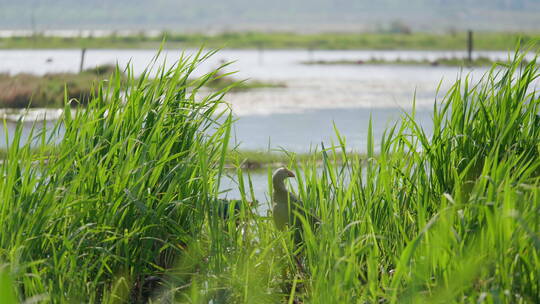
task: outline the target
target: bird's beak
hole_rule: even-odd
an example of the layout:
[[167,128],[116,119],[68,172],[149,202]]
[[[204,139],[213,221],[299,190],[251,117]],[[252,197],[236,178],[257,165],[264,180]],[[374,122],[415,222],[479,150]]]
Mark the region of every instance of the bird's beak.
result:
[[292,171],[289,170],[288,172],[288,176],[291,177],[293,177],[294,179],[295,175]]

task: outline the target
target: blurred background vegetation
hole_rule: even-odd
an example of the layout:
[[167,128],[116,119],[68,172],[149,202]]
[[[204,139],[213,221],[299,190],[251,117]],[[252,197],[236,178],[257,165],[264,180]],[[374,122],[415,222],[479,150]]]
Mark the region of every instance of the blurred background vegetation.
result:
[[374,1],[364,0],[351,1],[343,0],[305,0],[289,1],[285,0],[267,1],[257,0],[251,1],[235,0],[223,1],[203,0],[194,2],[187,0],[176,1],[166,0],[149,1],[139,0],[121,0],[115,1],[97,0],[91,1],[75,0],[41,1],[25,0],[17,1],[1,0],[0,5],[0,28],[30,29],[34,27],[40,30],[63,29],[133,29],[137,30],[154,29],[175,29],[179,31],[218,32],[237,30],[274,30],[317,31],[325,30],[342,31],[356,31],[360,30],[393,32],[406,30],[419,31],[448,31],[469,29],[495,31],[523,31],[537,29],[539,25],[540,2],[533,0],[415,0],[409,1],[387,0]]

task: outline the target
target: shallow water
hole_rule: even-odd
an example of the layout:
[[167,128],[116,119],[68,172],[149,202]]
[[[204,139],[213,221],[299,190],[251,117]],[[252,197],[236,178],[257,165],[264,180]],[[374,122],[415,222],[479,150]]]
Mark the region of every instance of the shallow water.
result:
[[[209,71],[225,61],[234,61],[227,71],[238,70],[236,78],[285,83],[285,88],[260,89],[241,92],[232,92],[226,96],[237,119],[235,140],[244,149],[275,149],[280,147],[299,152],[308,151],[311,146],[324,142],[328,145],[334,134],[333,121],[347,139],[350,148],[364,151],[367,126],[370,113],[373,118],[375,138],[379,138],[384,128],[398,118],[403,111],[410,111],[415,96],[419,120],[428,129],[429,115],[437,95],[436,89],[441,81],[442,93],[460,74],[460,69],[455,67],[347,65],[303,65],[301,61],[350,59],[365,60],[373,57],[389,59],[432,59],[440,57],[464,56],[464,52],[446,51],[322,51],[292,50],[222,50],[201,65],[196,74],[201,74]],[[80,50],[0,50],[0,72],[44,74],[54,72],[76,72],[79,66]],[[121,67],[131,63],[136,74],[143,71],[155,55],[154,50],[87,50],[85,68],[110,63],[118,63]],[[170,65],[181,55],[181,50],[166,50],[158,62]],[[508,55],[503,52],[485,52],[475,54],[495,58],[504,58]],[[471,74],[473,78],[479,78],[486,68],[462,71]],[[0,136],[0,148],[5,146],[5,136],[3,131]],[[34,113],[33,117],[27,116],[27,123],[43,115]],[[54,111],[46,114],[49,120],[55,116]],[[187,50],[186,54],[193,54],[194,50]],[[16,115],[7,115],[12,119],[16,119]]]
[[[460,68],[454,67],[371,65],[305,65],[301,63],[310,60],[365,60],[375,57],[390,60],[398,58],[405,59],[432,59],[443,57],[464,56],[464,52],[449,51],[331,51],[283,50],[225,50],[219,52],[205,62],[195,71],[195,75],[200,75],[215,68],[224,62],[233,62],[225,71],[238,71],[234,78],[257,80],[285,84],[287,88],[253,90],[228,94],[226,100],[231,103],[235,115],[244,116],[257,114],[270,115],[277,113],[300,113],[315,109],[356,108],[410,108],[415,94],[417,107],[431,107],[436,94],[436,88],[441,80],[441,91],[444,92],[460,73]],[[0,50],[0,72],[44,74],[55,72],[78,72],[81,54],[79,50]],[[84,67],[88,68],[106,64],[132,65],[135,74],[141,73],[149,64],[157,52],[153,50],[87,50]],[[165,50],[156,63],[171,66],[183,53],[179,50]],[[496,59],[503,59],[507,57],[506,52],[477,52],[475,56],[484,56]],[[485,67],[462,71],[477,78],[486,71]],[[185,56],[193,55],[194,50],[186,50]]]
[[[316,148],[320,149],[322,143],[327,148],[339,144],[335,128],[339,131],[340,136],[345,138],[348,149],[363,153],[367,151],[368,124],[371,116],[376,147],[386,128],[395,124],[406,111],[398,108],[376,108],[372,109],[356,108],[346,109],[338,108],[336,109],[321,109],[307,110],[301,113],[278,113],[270,115],[256,115],[237,116],[233,128],[231,145],[243,150],[279,151],[284,150],[300,153],[312,151]],[[27,119],[23,126],[22,139],[23,144],[34,127],[34,137],[45,124],[47,130],[47,137],[51,136],[55,121],[34,121]],[[432,111],[427,109],[417,109],[416,114],[416,120],[425,130],[429,134],[431,130],[431,117]],[[6,121],[7,127],[7,136],[12,140],[15,132],[16,122],[12,121]],[[2,125],[0,129],[0,148],[6,148],[6,133]],[[58,141],[64,132],[61,127],[53,138]]]
[[[258,200],[257,213],[261,215],[267,215],[268,210],[271,210],[269,189],[268,184],[268,173],[263,170],[256,171],[245,171],[243,176],[245,193],[248,201]],[[220,189],[221,193],[220,197],[228,199],[241,199],[241,194],[239,190],[238,179],[235,172],[229,171],[227,175],[222,177],[220,185]],[[249,186],[248,179],[251,179],[254,197],[251,196],[251,190]]]
[[[217,53],[198,68],[194,74],[200,75],[215,68],[224,62],[235,61],[225,70],[238,71],[235,78],[257,80],[285,84],[285,88],[262,89],[229,93],[225,99],[231,104],[236,119],[233,140],[241,149],[260,150],[274,150],[282,148],[297,152],[308,152],[323,142],[327,147],[336,142],[333,123],[346,139],[348,148],[361,152],[366,150],[368,121],[372,116],[374,136],[377,143],[386,127],[396,122],[404,111],[410,111],[415,98],[417,109],[417,121],[429,133],[431,129],[430,117],[434,101],[443,94],[460,75],[467,75],[478,81],[487,68],[462,69],[455,67],[432,66],[354,65],[303,65],[302,61],[319,60],[367,60],[374,57],[389,60],[398,58],[405,59],[431,60],[441,57],[463,57],[466,53],[453,51],[341,51],[273,50],[225,50]],[[80,50],[0,50],[0,72],[44,74],[55,72],[77,72],[80,66]],[[85,68],[117,63],[122,67],[131,64],[135,73],[141,73],[148,65],[156,54],[155,50],[87,50]],[[265,172],[252,174],[256,198],[262,203],[266,202],[267,177]],[[157,62],[171,66],[183,53],[179,50],[165,50]],[[478,52],[474,55],[496,59],[508,58],[507,52]],[[33,120],[43,118],[39,111],[27,117],[23,135],[28,136]],[[233,181],[224,181],[222,188],[234,188],[227,197],[238,198],[239,194]],[[5,132],[0,130],[0,148],[6,148]],[[8,136],[12,137],[14,124],[8,123]],[[49,120],[59,113],[53,111],[47,113]],[[188,50],[185,54],[193,54],[195,50]],[[7,115],[13,120],[19,115]],[[442,93],[437,94],[438,84]]]

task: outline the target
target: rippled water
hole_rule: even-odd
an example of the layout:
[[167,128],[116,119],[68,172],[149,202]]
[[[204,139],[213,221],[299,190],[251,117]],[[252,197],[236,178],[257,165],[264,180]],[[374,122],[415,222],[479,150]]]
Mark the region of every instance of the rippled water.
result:
[[[333,122],[347,141],[349,148],[362,152],[366,149],[367,128],[370,115],[373,121],[375,139],[379,139],[385,128],[395,122],[404,111],[410,111],[415,97],[418,122],[429,132],[431,128],[430,117],[434,101],[441,96],[460,75],[468,75],[474,80],[480,79],[486,68],[462,69],[455,67],[431,66],[359,65],[306,65],[301,62],[313,60],[365,60],[376,57],[382,59],[434,59],[442,57],[463,57],[466,53],[454,51],[320,51],[295,50],[222,50],[199,67],[194,74],[200,75],[218,66],[223,62],[234,61],[226,71],[237,71],[236,79],[247,79],[286,84],[284,88],[262,89],[230,93],[226,97],[238,119],[235,125],[234,141],[243,149],[262,150],[283,148],[298,152],[308,151],[323,141],[328,147],[334,137]],[[77,50],[0,50],[0,72],[42,74],[56,72],[76,72],[79,68],[81,53]],[[87,50],[85,68],[106,64],[132,65],[135,73],[141,73],[156,55],[154,50]],[[181,50],[166,50],[157,62],[171,66],[181,55]],[[257,197],[265,197],[266,175],[255,175]],[[508,57],[507,52],[477,52],[475,56],[483,56],[495,59],[504,59]],[[5,147],[5,132],[0,132],[0,148]],[[12,133],[14,124],[8,124],[8,133]],[[25,130],[27,135],[31,124],[27,123]],[[194,50],[187,50],[186,55],[193,54]],[[27,117],[29,122],[39,117]],[[231,197],[238,197],[237,192],[232,192]],[[47,117],[53,118],[55,114],[50,112]],[[439,83],[441,93],[437,94]]]
[[[292,50],[222,50],[202,64],[195,74],[200,75],[218,66],[223,62],[235,61],[226,70],[239,72],[234,76],[239,79],[252,79],[286,84],[286,88],[256,90],[248,92],[231,93],[227,97],[237,115],[243,116],[256,114],[267,115],[278,113],[302,113],[307,110],[345,108],[410,108],[415,92],[418,107],[431,107],[440,81],[442,92],[461,74],[458,67],[354,65],[303,65],[302,61],[315,60],[365,60],[375,57],[390,60],[398,58],[405,59],[432,59],[443,57],[464,56],[463,52],[437,51],[322,51]],[[0,72],[44,74],[54,72],[75,72],[79,70],[80,50],[0,50]],[[147,67],[157,52],[151,50],[88,50],[86,54],[85,67],[89,68],[99,65],[117,63],[121,66],[132,65],[135,73],[140,73]],[[163,53],[158,62],[171,66],[183,53],[179,50],[168,50]],[[507,57],[506,52],[482,52],[475,55],[502,59]],[[477,78],[486,71],[485,67],[463,71]],[[186,55],[193,54],[194,50],[187,50]]]
[[[242,143],[242,147],[248,149],[260,149],[282,147],[296,151],[307,151],[311,145],[329,141],[333,134],[333,121],[348,140],[351,148],[363,150],[369,114],[373,116],[376,138],[387,124],[398,118],[401,112],[410,110],[415,96],[421,122],[428,122],[429,112],[437,95],[436,89],[441,81],[441,92],[445,92],[449,85],[461,74],[468,74],[477,79],[487,70],[483,68],[462,71],[457,67],[349,65],[303,65],[302,61],[315,60],[365,60],[373,57],[388,59],[433,59],[442,57],[465,56],[464,52],[450,51],[321,51],[293,50],[222,50],[199,67],[195,74],[199,75],[209,71],[225,61],[235,61],[227,70],[239,72],[234,76],[239,79],[251,79],[285,84],[286,88],[261,89],[227,94],[226,100],[231,103],[235,115],[240,118],[236,125],[236,141]],[[80,50],[0,50],[0,72],[44,74],[54,72],[75,72],[79,69]],[[157,52],[153,50],[87,50],[85,68],[104,64],[117,63],[121,66],[132,64],[135,73],[143,72]],[[171,65],[182,55],[181,50],[166,50],[157,62]],[[505,52],[482,52],[475,55],[501,59],[508,56]],[[0,145],[6,146],[2,133],[0,140]],[[187,50],[185,55],[193,54],[195,50]],[[50,119],[54,113],[48,113]]]

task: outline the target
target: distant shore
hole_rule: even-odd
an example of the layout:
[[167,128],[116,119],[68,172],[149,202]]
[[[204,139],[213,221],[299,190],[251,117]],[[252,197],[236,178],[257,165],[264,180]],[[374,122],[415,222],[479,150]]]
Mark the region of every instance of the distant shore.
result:
[[[324,159],[323,153],[296,153],[274,152],[250,150],[232,150],[227,153],[227,157],[225,161],[225,168],[232,170],[238,168],[252,171],[273,169],[283,166],[288,166],[292,163],[303,163],[314,162],[320,165],[323,163]],[[36,159],[48,159],[50,155],[57,154],[55,146],[46,146],[48,147],[32,150],[31,152]],[[356,158],[360,161],[364,161],[368,158],[365,154],[349,151],[346,156],[350,159]],[[341,163],[343,155],[341,152],[336,152],[337,159],[334,159],[330,156],[332,163]],[[0,148],[0,161],[5,160],[8,153],[5,148]],[[328,152],[329,156],[335,154]]]
[[453,57],[443,57],[431,60],[427,59],[401,59],[389,60],[377,58],[371,58],[367,60],[341,60],[331,61],[319,60],[302,62],[303,64],[312,65],[419,65],[442,66],[446,66],[465,67],[463,66],[474,67],[491,66],[494,64],[504,62],[499,60],[495,60],[485,57],[481,57],[473,58],[470,62],[467,58]]
[[[264,33],[260,32],[238,32],[222,33],[213,35],[192,33],[186,34],[165,32],[155,35],[138,34],[98,36],[94,37],[88,35],[76,37],[58,37],[41,34],[5,37],[0,37],[0,49],[56,49],[89,48],[103,49],[107,48],[120,49],[134,48],[147,49],[154,49],[162,46],[166,48],[198,48],[202,46],[210,48],[256,49],[301,49],[316,50],[320,49],[335,50],[371,49],[375,50],[390,49],[413,50],[465,50],[467,43],[467,33],[462,32],[438,34],[430,33],[333,33],[301,34],[285,32]],[[533,42],[537,48],[540,40],[540,32],[474,32],[474,50],[500,50],[504,51],[513,50],[518,42],[523,45]]]
[[[52,73],[41,76],[30,74],[18,74],[12,75],[5,73],[0,73],[0,108],[24,109],[29,107],[34,108],[63,108],[66,100],[76,99],[78,102],[72,104],[85,105],[98,91],[97,83],[112,76],[116,68],[114,65],[104,65],[94,68],[85,70],[79,73]],[[228,87],[233,91],[237,91],[261,88],[278,88],[285,87],[285,84],[256,81],[240,81],[229,76],[217,77],[205,84],[206,87],[218,90]],[[125,74],[120,77],[125,79]]]

